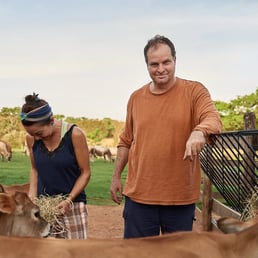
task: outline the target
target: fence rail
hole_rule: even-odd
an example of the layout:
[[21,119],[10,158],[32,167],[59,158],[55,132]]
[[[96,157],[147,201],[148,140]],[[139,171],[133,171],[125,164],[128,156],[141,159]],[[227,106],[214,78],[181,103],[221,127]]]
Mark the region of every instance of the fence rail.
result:
[[247,130],[243,131],[229,132],[214,135],[211,140],[211,144],[207,144],[200,155],[201,167],[204,172],[226,201],[230,208],[242,214],[245,210],[247,206],[247,201],[256,190],[257,192],[258,182],[258,157],[257,153],[258,147],[257,143],[258,135],[258,130]]

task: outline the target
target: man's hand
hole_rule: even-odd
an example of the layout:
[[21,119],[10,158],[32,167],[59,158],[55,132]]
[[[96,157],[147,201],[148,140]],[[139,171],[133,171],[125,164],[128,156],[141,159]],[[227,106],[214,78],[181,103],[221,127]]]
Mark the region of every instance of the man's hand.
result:
[[205,136],[204,135],[202,131],[193,131],[188,139],[186,143],[186,147],[183,159],[186,160],[186,159],[190,159],[190,161],[193,161],[194,157],[200,153],[206,142]]
[[110,188],[110,192],[112,200],[118,204],[120,204],[122,200],[122,186],[121,179],[117,177],[115,177],[113,176]]

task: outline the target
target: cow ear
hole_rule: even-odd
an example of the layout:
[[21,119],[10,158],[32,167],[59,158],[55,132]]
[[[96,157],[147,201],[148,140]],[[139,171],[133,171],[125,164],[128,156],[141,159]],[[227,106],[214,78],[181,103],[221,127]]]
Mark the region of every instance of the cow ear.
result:
[[14,199],[17,205],[23,205],[29,201],[30,201],[30,200],[27,194],[23,192],[20,192],[16,191],[14,195]]
[[0,193],[5,193],[4,187],[0,184]]
[[16,206],[14,201],[12,197],[3,193],[0,193],[0,212],[9,214],[14,212],[16,208]]
[[224,217],[217,220],[217,225],[220,230],[224,233],[226,234],[239,232],[243,230],[245,227],[244,223],[234,218],[233,218]]

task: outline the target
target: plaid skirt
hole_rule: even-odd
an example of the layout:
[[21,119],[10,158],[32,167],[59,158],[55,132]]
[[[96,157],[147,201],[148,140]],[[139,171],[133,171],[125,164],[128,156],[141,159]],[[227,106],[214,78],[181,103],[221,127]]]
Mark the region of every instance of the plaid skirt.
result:
[[50,236],[55,238],[76,239],[86,239],[87,237],[87,218],[88,214],[87,209],[85,203],[81,202],[75,202],[72,206],[69,212],[68,211],[65,215],[59,216],[58,216],[57,220],[53,226],[52,224],[51,232]]

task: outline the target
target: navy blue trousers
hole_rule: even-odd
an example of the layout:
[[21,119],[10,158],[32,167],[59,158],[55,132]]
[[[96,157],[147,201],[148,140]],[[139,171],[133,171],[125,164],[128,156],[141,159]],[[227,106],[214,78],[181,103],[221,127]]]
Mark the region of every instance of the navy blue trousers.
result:
[[124,223],[124,238],[131,238],[152,236],[168,233],[179,231],[191,231],[195,214],[195,204],[183,205],[171,205],[167,206],[161,205],[150,205],[138,203],[133,201],[129,198],[125,196],[125,204],[123,213]]

